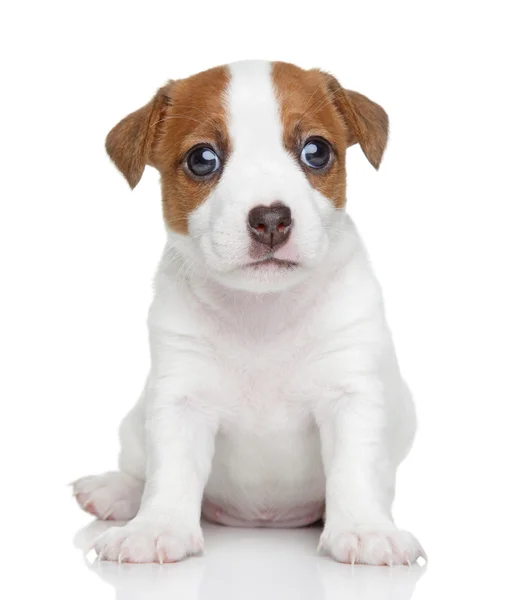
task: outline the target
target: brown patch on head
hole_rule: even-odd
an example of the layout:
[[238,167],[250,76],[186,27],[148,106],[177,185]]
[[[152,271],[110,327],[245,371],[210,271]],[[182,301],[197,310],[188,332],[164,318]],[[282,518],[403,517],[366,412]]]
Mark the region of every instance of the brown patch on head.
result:
[[188,78],[171,82],[159,90],[150,103],[123,119],[107,136],[106,146],[107,152],[133,188],[139,182],[146,164],[156,167],[161,175],[162,198],[164,217],[169,227],[180,233],[188,233],[188,215],[204,201],[218,181],[222,170],[203,178],[194,177],[184,166],[188,151],[197,144],[211,146],[224,162],[230,153],[224,96],[229,80],[229,73],[227,67],[217,67]]
[[[332,201],[337,208],[343,207],[346,200],[346,181],[345,152],[348,147],[356,143],[360,144],[366,156],[374,167],[378,168],[386,145],[388,130],[388,117],[381,107],[362,95],[342,88],[334,77],[316,69],[308,71],[287,63],[275,62],[273,66],[272,73],[273,81],[280,107],[283,127],[283,142],[288,151],[296,157],[309,180],[311,185]],[[298,159],[307,139],[312,137],[319,137],[328,141],[334,151],[332,161],[326,169],[311,170]]]

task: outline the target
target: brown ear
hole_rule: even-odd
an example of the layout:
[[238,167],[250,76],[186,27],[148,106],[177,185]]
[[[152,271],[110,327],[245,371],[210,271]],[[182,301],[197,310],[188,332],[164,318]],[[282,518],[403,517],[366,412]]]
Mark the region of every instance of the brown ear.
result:
[[378,170],[388,139],[388,117],[383,108],[363,95],[353,91],[345,90],[333,76],[323,73],[327,80],[329,93],[332,94],[334,104],[347,125],[349,136],[349,145],[359,143],[366,157],[373,166]]
[[172,83],[170,80],[167,85],[160,89],[149,103],[138,110],[130,114],[117,124],[109,133],[106,139],[106,150],[112,160],[124,176],[132,189],[137,185],[141,178],[146,165],[151,163],[151,152],[155,140],[158,124],[164,116],[166,108],[171,103],[170,94]]

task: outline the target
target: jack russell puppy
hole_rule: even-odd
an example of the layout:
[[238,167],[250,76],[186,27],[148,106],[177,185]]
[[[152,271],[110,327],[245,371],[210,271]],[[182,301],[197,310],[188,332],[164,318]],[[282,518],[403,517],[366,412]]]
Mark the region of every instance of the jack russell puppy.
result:
[[123,562],[174,562],[204,550],[200,519],[235,527],[300,527],[324,520],[319,549],[342,563],[387,565],[412,564],[425,553],[413,534],[397,528],[391,514],[397,468],[411,447],[415,429],[415,413],[410,393],[402,378],[383,311],[382,296],[357,230],[346,212],[346,149],[356,143],[377,170],[387,143],[388,119],[383,109],[363,95],[344,89],[332,75],[279,62],[247,61],[219,67],[164,85],[148,104],[123,119],[107,136],[106,151],[133,189],[149,164],[160,172],[167,242],[156,277],[155,296],[148,316],[152,366],[141,398],[121,424],[119,471],[80,479],[72,485],[80,507],[101,519],[128,520],[128,524],[107,530],[94,544],[100,559]]

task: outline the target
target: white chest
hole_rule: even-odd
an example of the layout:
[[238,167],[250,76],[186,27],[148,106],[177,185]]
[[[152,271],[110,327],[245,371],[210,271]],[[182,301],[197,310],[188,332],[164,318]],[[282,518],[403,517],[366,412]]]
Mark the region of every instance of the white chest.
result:
[[248,347],[230,345],[223,354],[223,366],[227,383],[211,476],[205,491],[206,498],[230,514],[249,522],[257,521],[267,514],[272,515],[281,522],[305,518],[313,511],[318,519],[323,504],[325,483],[321,456],[319,434],[311,410],[311,397],[306,370],[305,354],[308,350],[307,345],[292,345],[287,353],[282,344],[270,343]]

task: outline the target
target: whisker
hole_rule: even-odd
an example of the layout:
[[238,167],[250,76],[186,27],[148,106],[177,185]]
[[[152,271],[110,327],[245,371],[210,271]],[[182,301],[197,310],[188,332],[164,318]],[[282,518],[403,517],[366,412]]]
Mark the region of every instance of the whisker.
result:
[[[301,116],[296,125],[296,126],[300,124],[307,116],[314,116],[320,110],[329,103],[332,99],[343,87],[339,85],[339,87],[332,91],[326,96],[324,96]],[[310,111],[315,109],[312,115],[309,115]]]
[[186,221],[188,220],[188,216],[183,216],[185,217],[177,217],[173,219],[169,220],[167,220],[167,223],[172,223],[180,221]]
[[324,83],[325,82],[321,81],[315,90],[311,95],[308,100],[307,106],[305,110],[300,117],[300,120],[316,101],[313,100],[316,94]]
[[156,125],[165,121],[177,118],[183,118],[191,120],[196,122],[200,124],[203,124],[203,122],[190,116],[186,115],[169,115],[157,121]]
[[204,111],[194,106],[180,105],[172,105],[174,109],[175,108],[187,108],[195,110],[199,112],[205,116],[215,128],[219,133],[222,133],[219,127],[219,126],[213,118]]

